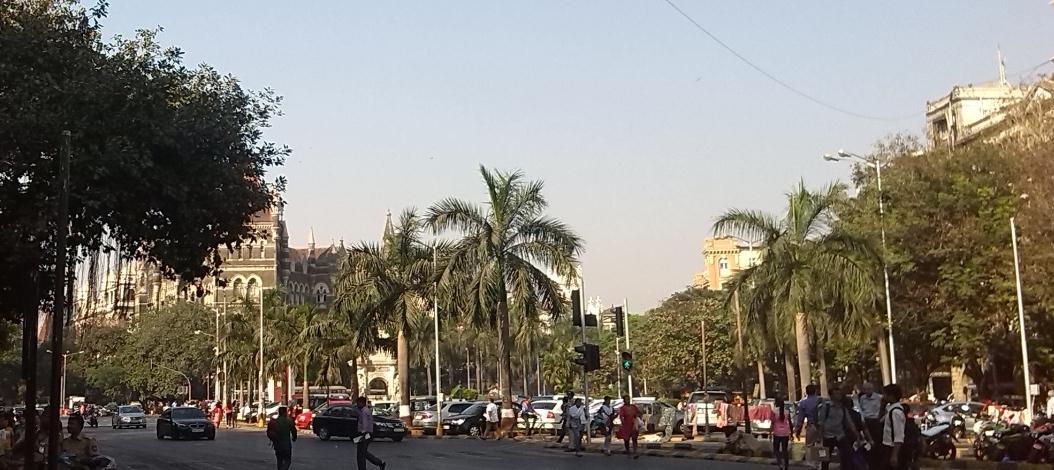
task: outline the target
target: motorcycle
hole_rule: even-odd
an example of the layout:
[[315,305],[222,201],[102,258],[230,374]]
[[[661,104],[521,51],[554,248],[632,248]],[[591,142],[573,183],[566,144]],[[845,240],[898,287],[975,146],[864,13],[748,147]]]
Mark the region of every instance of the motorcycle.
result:
[[1054,463],[1054,424],[1048,423],[1035,429],[1032,434],[1033,442],[1031,451],[1028,458],[1029,463]]
[[1026,461],[1032,450],[1034,440],[1029,427],[1025,425],[1016,424],[999,426],[991,429],[985,429],[974,443],[974,452],[977,460],[987,460],[995,462],[1010,461]]
[[930,458],[945,460],[954,460],[957,455],[956,445],[955,444],[957,440],[954,433],[954,426],[950,424],[940,424],[929,427],[921,432],[923,444],[923,455]]
[[97,414],[93,412],[89,414],[87,421],[88,426],[92,428],[97,428],[98,426],[98,419]]

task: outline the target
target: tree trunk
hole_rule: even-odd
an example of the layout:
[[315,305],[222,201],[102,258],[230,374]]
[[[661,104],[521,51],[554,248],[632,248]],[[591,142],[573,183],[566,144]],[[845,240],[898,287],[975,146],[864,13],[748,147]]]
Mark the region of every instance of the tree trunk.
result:
[[476,388],[482,395],[489,391],[483,383],[483,374],[480,357],[481,357],[481,353],[478,348],[475,353],[474,362],[475,360],[475,374]]
[[427,388],[426,387],[427,393],[434,395],[438,398],[438,394],[436,390],[433,390],[433,384],[431,371],[431,367],[426,365],[424,368],[426,372]]
[[499,303],[497,315],[498,337],[497,351],[498,355],[498,388],[501,394],[502,401],[501,420],[501,428],[506,429],[512,425],[514,417],[512,408],[511,379],[511,353],[509,317],[508,306],[502,291],[502,299]]
[[[351,389],[351,395],[353,399],[362,396],[366,396],[363,394],[361,394],[360,384],[358,372],[358,363],[359,357],[355,355],[349,363],[351,370],[351,383],[350,381]],[[306,376],[305,379],[306,382]]]
[[[890,379],[891,374],[890,369],[888,350],[888,346],[884,328],[875,328],[875,335],[877,336],[878,344],[879,363],[881,371],[881,384],[889,384],[893,382]],[[875,380],[869,372],[867,379],[869,380]]]
[[401,327],[397,335],[397,365],[399,389],[399,417],[407,428],[411,426],[412,418],[410,411],[409,369],[408,345],[404,330]]
[[805,390],[812,380],[811,365],[811,357],[809,341],[806,328],[806,319],[804,313],[800,312],[795,315],[795,332],[798,361],[799,375],[801,389]]
[[821,396],[828,397],[830,396],[829,391],[829,386],[827,373],[826,356],[824,346],[819,341],[815,348],[818,362],[819,374],[819,381]]
[[521,369],[523,384],[523,386],[521,394],[524,396],[529,395],[528,381],[527,362],[525,358],[521,358]]
[[799,397],[797,386],[797,381],[794,364],[789,349],[785,346],[783,350],[783,356],[787,380],[786,391],[786,398],[790,401],[796,401]]
[[764,366],[764,355],[763,355],[757,359],[757,367],[759,390],[759,398],[763,400],[767,398],[766,385]]
[[303,360],[303,368],[302,372],[303,380],[302,408],[305,410],[309,410],[309,392],[308,371],[309,363],[308,358],[308,354],[305,352]]

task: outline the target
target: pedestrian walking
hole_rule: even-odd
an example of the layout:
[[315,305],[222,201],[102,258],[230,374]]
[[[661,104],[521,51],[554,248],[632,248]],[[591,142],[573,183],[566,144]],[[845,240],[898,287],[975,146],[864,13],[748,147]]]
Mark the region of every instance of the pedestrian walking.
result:
[[498,427],[500,422],[499,409],[495,399],[491,399],[487,405],[485,410],[486,420],[486,429],[483,438],[484,439],[493,434],[496,440],[501,438]]
[[526,435],[530,437],[533,433],[533,428],[537,420],[537,414],[531,402],[531,398],[528,394],[521,402],[521,420],[523,421]]
[[227,428],[234,428],[236,424],[235,415],[235,411],[237,408],[237,403],[236,401],[232,403],[230,402],[227,403],[225,411],[226,415],[227,423]]
[[581,457],[581,451],[583,450],[582,439],[582,435],[584,430],[584,426],[588,421],[587,414],[582,402],[582,398],[577,398],[572,405],[568,409],[568,414],[567,418],[568,426],[568,431],[571,437],[571,449],[568,451],[574,451],[577,456]]
[[895,384],[889,384],[883,387],[883,401],[885,405],[884,409],[882,435],[882,445],[880,446],[879,467],[872,470],[901,470],[909,467],[904,450],[906,421],[907,417],[905,409],[901,403],[902,392],[899,386]]
[[[618,434],[619,438],[623,440],[626,456],[636,459],[640,456],[637,452],[639,431],[643,427],[643,423],[639,416],[640,412],[636,405],[632,403],[629,395],[623,395],[623,404],[618,412],[620,423]],[[632,441],[632,454],[630,451],[630,445]]]
[[217,430],[220,426],[223,418],[224,413],[221,404],[218,402],[216,402],[213,409],[211,411],[211,415],[212,421],[214,425]]
[[881,419],[883,410],[882,403],[883,399],[882,394],[875,392],[873,383],[868,382],[864,382],[861,386],[860,392],[857,398],[857,405],[864,424],[863,429],[869,450],[867,452],[868,465],[873,469],[878,469],[882,465],[879,459],[880,451],[879,446],[875,446],[875,441],[880,439],[882,431],[882,423]]
[[604,436],[603,451],[606,456],[611,456],[610,444],[612,439],[613,431],[614,410],[611,404],[611,396],[605,396],[602,404],[598,410],[594,420],[597,424],[596,429]]
[[386,463],[368,451],[368,447],[372,439],[372,435],[374,431],[374,421],[372,409],[368,403],[366,397],[361,396],[356,399],[356,407],[353,411],[353,415],[357,418],[358,427],[357,434],[353,439],[356,444],[358,470],[367,470],[367,461],[373,464],[382,470],[386,468]]
[[573,393],[569,393],[568,395],[563,397],[561,400],[560,410],[561,412],[557,430],[557,438],[556,443],[560,445],[567,433],[567,416],[570,398],[573,397]]
[[281,405],[278,409],[278,415],[276,419],[272,420],[268,423],[266,434],[274,450],[276,457],[278,470],[287,470],[290,468],[292,456],[292,442],[297,441],[297,434],[295,426],[292,420],[287,416],[287,408]]
[[811,384],[806,387],[806,396],[798,402],[795,429],[795,434],[796,440],[800,440],[804,428],[805,436],[805,460],[812,462],[817,462],[817,449],[822,437],[819,433],[816,412],[821,400],[817,393],[817,388],[815,384]]
[[785,401],[781,396],[775,399],[775,406],[777,410],[773,410],[770,419],[773,450],[773,455],[780,470],[789,470],[789,441],[791,433],[791,426],[789,414],[786,411]]
[[821,470],[828,470],[831,459],[836,450],[838,454],[841,470],[853,470],[852,452],[854,443],[858,434],[845,403],[846,396],[841,385],[835,385],[830,388],[829,398],[818,405],[817,411],[819,431],[823,440],[823,448],[820,453]]

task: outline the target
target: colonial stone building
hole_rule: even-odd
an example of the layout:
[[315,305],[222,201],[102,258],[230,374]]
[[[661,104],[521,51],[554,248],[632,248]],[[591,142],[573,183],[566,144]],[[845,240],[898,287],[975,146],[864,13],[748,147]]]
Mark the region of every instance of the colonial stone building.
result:
[[[307,247],[291,248],[283,207],[254,214],[250,224],[257,236],[256,240],[247,240],[239,247],[220,247],[219,252],[223,260],[220,275],[206,279],[198,286],[163,277],[155,265],[142,261],[125,259],[118,254],[96,254],[79,267],[74,316],[75,323],[119,323],[177,301],[199,301],[222,315],[227,309],[247,301],[258,303],[264,294],[279,287],[285,292],[287,302],[293,305],[311,305],[321,308],[329,308],[333,301],[334,279],[346,254],[344,247],[335,243],[322,247],[317,246],[313,230],[309,230]],[[388,354],[373,354],[358,364],[360,382],[373,400],[389,400],[397,395],[396,360]],[[267,388],[270,399],[280,398],[287,393],[280,380],[272,380]],[[391,224],[390,213],[386,224]]]
[[703,253],[704,263],[704,271],[694,274],[692,287],[714,290],[723,290],[726,282],[742,269],[746,269],[759,263],[762,255],[762,250],[758,247],[740,240],[734,237],[707,237],[704,241]]

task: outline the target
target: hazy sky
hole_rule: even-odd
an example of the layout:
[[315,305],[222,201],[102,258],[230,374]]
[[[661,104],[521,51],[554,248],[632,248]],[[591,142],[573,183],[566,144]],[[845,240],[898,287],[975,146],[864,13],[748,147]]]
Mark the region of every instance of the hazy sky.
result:
[[208,63],[243,80],[249,88],[272,87],[286,99],[269,137],[293,148],[294,155],[280,172],[289,178],[286,216],[294,245],[303,245],[312,226],[319,241],[377,239],[386,213],[412,205],[422,208],[447,195],[483,201],[478,165],[520,170],[545,182],[552,213],[576,229],[587,241],[583,260],[587,294],[613,304],[627,297],[633,311],[649,307],[688,284],[702,265],[701,246],[717,214],[730,207],[780,210],[783,193],[800,178],[813,186],[848,177],[848,167],[821,161],[821,154],[841,148],[866,153],[874,141],[893,132],[922,133],[925,101],[947,92],[952,85],[991,80],[997,76],[996,47],[1003,48],[1009,73],[1029,70],[1054,55],[1054,8],[1045,0],[968,1],[964,0],[833,1],[678,1],[679,6],[732,47],[789,84],[837,106],[873,116],[916,116],[891,122],[861,119],[824,109],[779,87],[720,48],[662,0],[602,1],[354,1],[112,0],[106,31],[116,34],[162,25],[161,42],[183,48],[188,64]]

